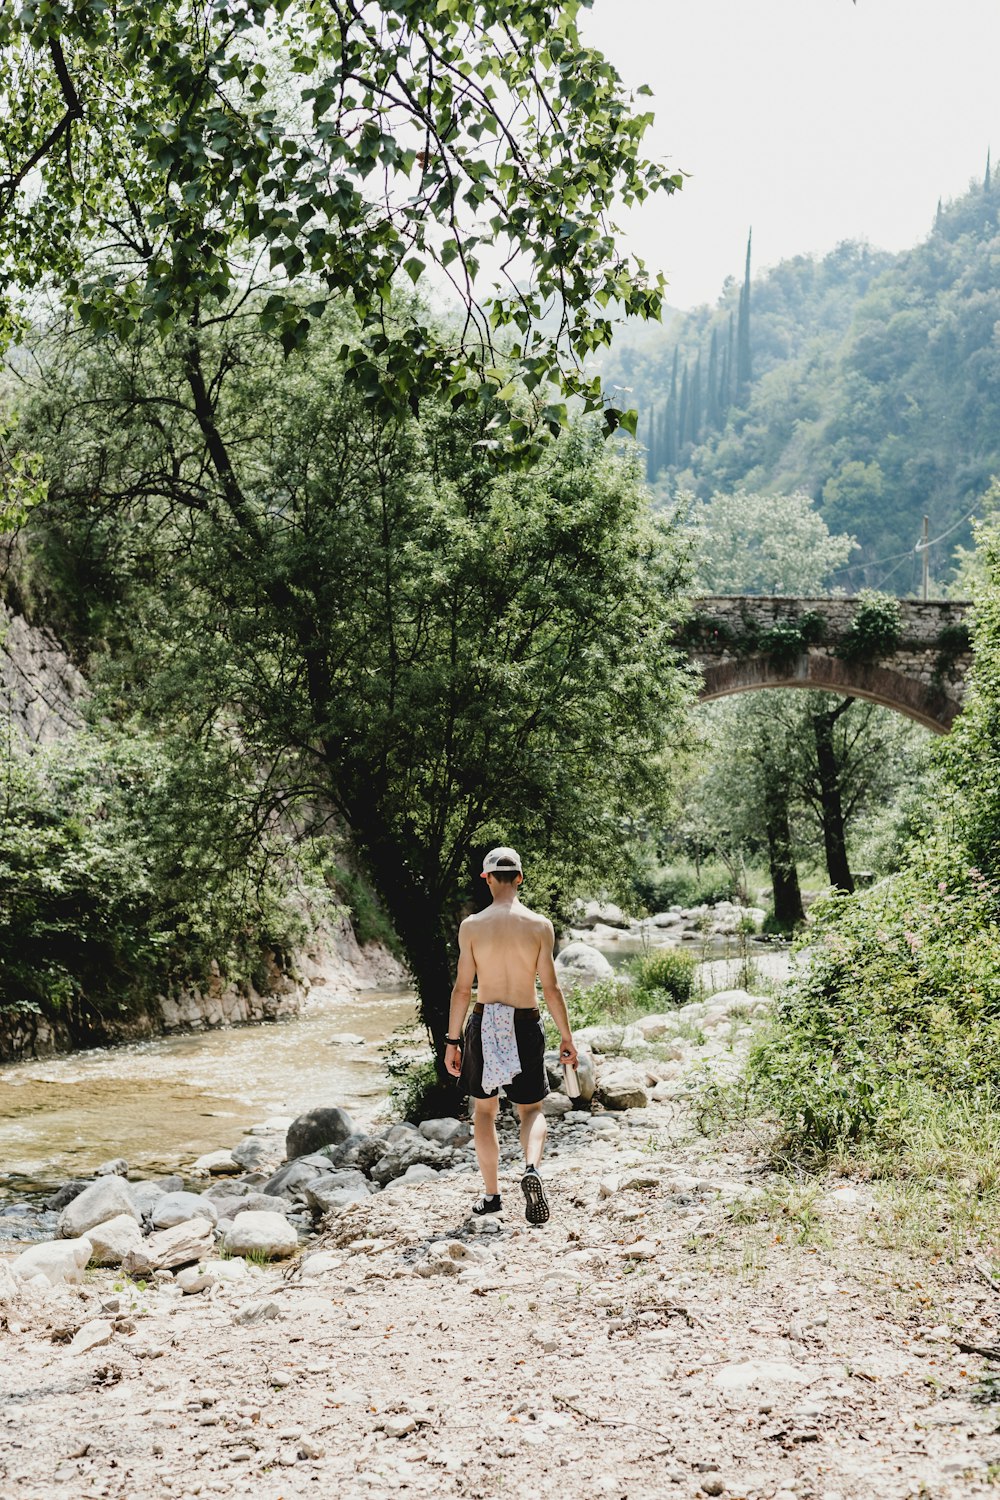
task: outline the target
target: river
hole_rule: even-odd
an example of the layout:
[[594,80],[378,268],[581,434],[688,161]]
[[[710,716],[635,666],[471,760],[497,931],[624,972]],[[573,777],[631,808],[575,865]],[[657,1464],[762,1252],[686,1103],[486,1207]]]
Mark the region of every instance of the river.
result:
[[[341,1104],[362,1124],[369,1123],[385,1102],[387,1089],[383,1046],[395,1035],[403,1046],[421,1041],[421,1030],[405,1031],[417,1021],[414,994],[398,988],[316,1005],[290,1021],[160,1037],[109,1049],[96,1049],[0,1067],[0,1199],[47,1190],[74,1176],[89,1176],[101,1162],[121,1155],[138,1176],[174,1172],[209,1150],[232,1147],[249,1126],[277,1116],[294,1116],[318,1105]],[[739,983],[740,959],[718,957],[700,966],[705,987],[715,990]],[[787,953],[769,950],[754,957],[757,974],[779,980],[787,970]],[[627,944],[604,950],[616,966],[626,957]],[[724,945],[714,944],[710,951],[723,955]]]
[[[140,1176],[171,1172],[203,1152],[234,1145],[248,1126],[274,1116],[293,1116],[319,1104],[345,1104],[363,1123],[371,1118],[387,1096],[382,1044],[416,1020],[415,1000],[410,991],[366,992],[326,1007],[316,1007],[289,1021],[161,1037],[109,1049],[96,1049],[0,1067],[0,1197],[53,1186],[75,1175],[87,1176],[104,1160],[122,1155]],[[340,1040],[352,1034],[363,1041]]]

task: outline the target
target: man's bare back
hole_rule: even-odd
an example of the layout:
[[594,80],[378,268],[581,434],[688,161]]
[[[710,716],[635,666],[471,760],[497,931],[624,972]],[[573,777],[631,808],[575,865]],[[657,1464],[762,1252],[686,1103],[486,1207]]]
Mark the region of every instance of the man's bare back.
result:
[[467,941],[478,979],[478,999],[482,1004],[503,1003],[518,1008],[534,1008],[537,1004],[535,986],[536,976],[541,976],[544,988],[548,976],[541,973],[543,953],[547,953],[550,964],[553,944],[553,928],[548,920],[527,908],[516,898],[508,905],[495,905],[466,919],[462,925],[459,939],[463,947]]

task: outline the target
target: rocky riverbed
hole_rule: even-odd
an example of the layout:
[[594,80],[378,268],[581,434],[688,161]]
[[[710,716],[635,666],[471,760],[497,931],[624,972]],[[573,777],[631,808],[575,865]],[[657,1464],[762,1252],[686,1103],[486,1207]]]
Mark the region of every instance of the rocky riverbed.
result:
[[506,1214],[482,1223],[468,1216],[478,1185],[466,1129],[458,1120],[364,1132],[330,1109],[296,1121],[268,1120],[207,1156],[189,1179],[132,1183],[112,1161],[85,1188],[68,1187],[33,1226],[48,1237],[0,1263],[4,1398],[0,1493],[18,1497],[250,1497],[275,1500],[335,1492],[345,1500],[391,1493],[548,1496],[568,1490],[618,1498],[717,1495],[772,1500],[943,1500],[988,1492],[1000,1448],[983,1360],[958,1346],[988,1344],[999,1293],[969,1257],[935,1261],[893,1245],[871,1185],[830,1181],[802,1213],[787,1180],[770,1170],[759,1124],[711,1140],[697,1132],[704,1077],[733,1078],[764,1000],[732,991],[632,1028],[595,1028],[584,1038],[593,1060],[591,1113],[553,1097],[546,1168],[554,1217],[540,1230],[524,1223],[513,1121],[502,1122]]

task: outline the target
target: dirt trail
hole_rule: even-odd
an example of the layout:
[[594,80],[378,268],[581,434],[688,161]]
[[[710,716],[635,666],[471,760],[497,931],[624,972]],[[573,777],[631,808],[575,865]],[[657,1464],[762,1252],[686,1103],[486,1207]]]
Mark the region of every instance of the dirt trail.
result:
[[[581,1128],[554,1121],[547,1172],[554,1217],[542,1230],[524,1224],[513,1131],[504,1134],[506,1214],[501,1226],[475,1233],[466,1218],[477,1184],[471,1168],[430,1182],[395,1185],[341,1215],[311,1264],[250,1269],[244,1280],[187,1297],[171,1284],[136,1290],[114,1271],[89,1273],[84,1288],[24,1296],[1,1337],[0,1493],[6,1500],[231,1496],[258,1500],[395,1495],[547,1497],[565,1493],[631,1500],[700,1494],[811,1500],[939,1500],[990,1493],[1000,1467],[999,1406],[980,1403],[990,1365],[958,1351],[955,1340],[993,1344],[1000,1294],[978,1277],[972,1256],[935,1264],[886,1246],[871,1189],[839,1185],[806,1212],[776,1193],[754,1138],[698,1139],[682,1106],[668,1102]],[[81,1324],[101,1320],[110,1339],[87,1353],[71,1353],[65,1341]]]

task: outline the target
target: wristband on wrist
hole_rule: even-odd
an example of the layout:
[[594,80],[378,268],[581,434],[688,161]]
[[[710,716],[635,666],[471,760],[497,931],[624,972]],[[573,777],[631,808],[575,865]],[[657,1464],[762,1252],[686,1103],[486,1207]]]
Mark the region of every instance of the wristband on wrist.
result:
[[445,1045],[452,1046],[461,1047],[463,1039],[461,1037],[455,1038],[446,1036],[445,1041]]

